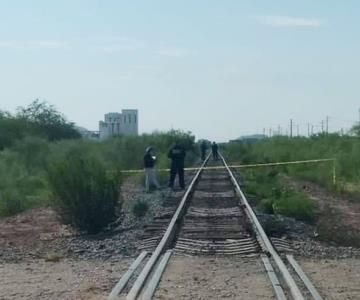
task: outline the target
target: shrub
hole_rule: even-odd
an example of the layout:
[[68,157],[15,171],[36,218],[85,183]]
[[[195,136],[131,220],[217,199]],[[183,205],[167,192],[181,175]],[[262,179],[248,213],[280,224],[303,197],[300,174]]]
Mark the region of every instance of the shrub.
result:
[[49,145],[47,141],[41,138],[34,136],[28,136],[16,142],[11,149],[17,156],[18,161],[24,164],[25,168],[30,172],[36,169],[40,170],[44,170],[46,159],[49,154]]
[[279,180],[277,173],[272,170],[266,172],[263,170],[248,170],[243,172],[247,180],[245,187],[245,191],[256,196],[261,201],[257,201],[257,207],[266,214],[279,214],[300,220],[310,222],[315,221],[317,208],[314,201],[308,198],[304,195],[296,192],[294,190],[287,187]]
[[115,213],[121,202],[119,202],[119,176],[112,176],[108,175],[102,163],[87,152],[82,151],[82,147],[76,148],[76,147],[68,152],[63,159],[59,159],[51,163],[48,168],[48,175],[49,181],[54,197],[54,205],[59,211],[64,221],[71,224],[80,230],[86,231],[89,233],[97,233],[115,219],[116,215]]
[[149,208],[149,204],[144,200],[137,200],[133,206],[132,207],[132,212],[134,215],[135,216],[139,218],[145,216]]
[[275,213],[295,218],[296,219],[309,222],[314,222],[316,218],[316,209],[314,201],[308,198],[301,194],[293,192],[293,193],[285,197],[282,197],[274,201],[273,208]]
[[273,199],[264,199],[260,201],[259,207],[264,213],[269,214],[274,214],[274,207],[273,205],[274,203]]
[[18,191],[6,189],[6,190],[1,192],[0,197],[0,211],[1,215],[6,216],[8,216],[16,214],[25,210],[25,202],[23,198]]
[[49,195],[47,191],[47,185],[42,174],[33,174],[27,171],[18,156],[14,152],[8,151],[3,151],[0,155],[0,216],[9,216],[30,208],[46,204],[48,203]]
[[262,225],[267,235],[272,236],[281,236],[286,233],[286,225],[282,222],[281,221],[274,218],[270,218],[270,219],[265,220]]

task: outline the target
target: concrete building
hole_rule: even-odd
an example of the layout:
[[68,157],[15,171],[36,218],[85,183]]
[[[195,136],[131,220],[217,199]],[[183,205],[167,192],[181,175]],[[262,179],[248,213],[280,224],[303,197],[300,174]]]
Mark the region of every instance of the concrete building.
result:
[[113,112],[105,114],[105,120],[99,122],[99,138],[102,140],[112,136],[123,135],[138,135],[138,110],[132,109],[125,109],[120,113]]

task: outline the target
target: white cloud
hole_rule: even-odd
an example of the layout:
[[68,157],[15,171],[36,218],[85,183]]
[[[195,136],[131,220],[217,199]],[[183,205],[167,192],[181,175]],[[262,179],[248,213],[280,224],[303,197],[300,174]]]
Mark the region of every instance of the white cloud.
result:
[[134,39],[126,37],[119,37],[113,36],[115,37],[107,37],[95,39],[91,42],[98,44],[93,48],[96,50],[107,54],[111,54],[121,52],[134,52],[144,47],[144,43],[141,41]]
[[180,48],[172,47],[159,47],[154,50],[154,53],[162,56],[173,57],[181,57],[193,54],[193,52],[189,51],[190,50]]
[[324,21],[320,19],[314,18],[301,18],[297,17],[281,16],[275,16],[270,15],[266,16],[254,16],[255,20],[264,25],[274,27],[319,27],[323,25]]
[[21,41],[12,40],[10,41],[0,41],[0,48],[4,48],[20,50],[35,49],[62,49],[69,48],[69,44],[68,43],[63,41],[49,40],[41,40]]
[[63,50],[67,49],[76,50],[84,50],[93,51],[107,55],[112,55],[124,53],[134,53],[138,52],[145,53],[150,53],[153,55],[158,55],[173,58],[178,58],[194,54],[195,52],[188,49],[173,46],[169,46],[164,43],[150,43],[132,38],[115,36],[111,36],[109,37],[95,37],[73,40],[70,43],[66,41],[48,40],[8,40],[0,41],[0,49],[21,50],[39,50],[56,49]]
[[194,54],[194,51],[174,46],[170,46],[165,43],[159,43],[147,42],[127,37],[122,37],[115,36],[111,37],[95,38],[91,41],[94,45],[93,49],[100,52],[107,54],[112,54],[122,52],[134,52],[139,51],[146,52],[162,56],[177,58],[189,55]]
[[131,45],[125,45],[113,44],[111,45],[107,45],[95,47],[95,50],[108,54],[111,54],[121,52],[132,52],[136,50],[137,50],[137,48]]

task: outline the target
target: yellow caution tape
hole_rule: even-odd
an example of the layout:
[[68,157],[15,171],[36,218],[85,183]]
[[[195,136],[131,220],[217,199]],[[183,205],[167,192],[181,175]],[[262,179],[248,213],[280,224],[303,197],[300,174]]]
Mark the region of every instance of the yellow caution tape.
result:
[[[247,168],[260,167],[277,166],[284,165],[301,164],[312,163],[329,162],[333,162],[333,183],[336,184],[336,168],[335,159],[333,158],[329,158],[325,159],[318,159],[308,160],[288,161],[284,162],[262,163],[255,164],[235,165],[231,165],[228,167],[233,168]],[[227,167],[223,166],[214,166],[210,167],[205,167],[202,169],[207,170],[213,170],[224,169]],[[145,171],[143,169],[139,169],[137,170],[126,170],[120,171],[123,173],[141,173]],[[190,168],[185,168],[186,171],[196,171],[200,169],[199,167],[194,167]],[[163,172],[170,171],[170,169],[159,169],[156,171]]]

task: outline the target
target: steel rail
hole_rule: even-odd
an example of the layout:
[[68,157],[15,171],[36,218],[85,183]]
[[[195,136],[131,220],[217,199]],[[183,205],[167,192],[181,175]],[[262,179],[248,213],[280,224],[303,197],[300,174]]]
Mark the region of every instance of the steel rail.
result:
[[287,299],[284,292],[282,287],[281,286],[277,276],[273,268],[269,259],[266,255],[261,255],[261,258],[263,262],[265,268],[267,272],[269,278],[273,287],[276,297],[279,300],[285,300]]
[[210,157],[210,153],[192,180],[181,201],[170,222],[165,233],[162,238],[160,242],[142,270],[128,294],[125,300],[135,300],[138,296],[143,288],[144,284],[153,268],[166,247],[171,240],[176,226],[175,226],[182,214],[186,203],[196,183],[206,164]]
[[319,293],[315,287],[312,283],[310,279],[305,273],[297,262],[294,258],[293,255],[286,255],[286,257],[288,261],[294,269],[295,271],[303,282],[312,296],[315,300],[323,300]]
[[133,274],[147,255],[147,251],[143,251],[138,257],[132,264],[129,268],[127,272],[124,274],[116,285],[111,292],[107,300],[114,300],[118,299],[118,296],[125,287]]
[[222,161],[227,170],[236,189],[240,196],[245,209],[253,225],[255,231],[262,241],[266,251],[268,252],[275,262],[283,277],[290,290],[291,294],[295,300],[305,300],[300,290],[283,261],[274,248],[270,240],[266,234],[258,219],[256,215],[249,204],[236,179],[231,170],[228,166],[223,156],[220,153],[219,155]]
[[164,272],[171,255],[172,255],[172,250],[167,250],[165,254],[163,256],[161,260],[150,281],[149,282],[147,287],[143,293],[141,300],[151,300],[161,279],[163,272]]

